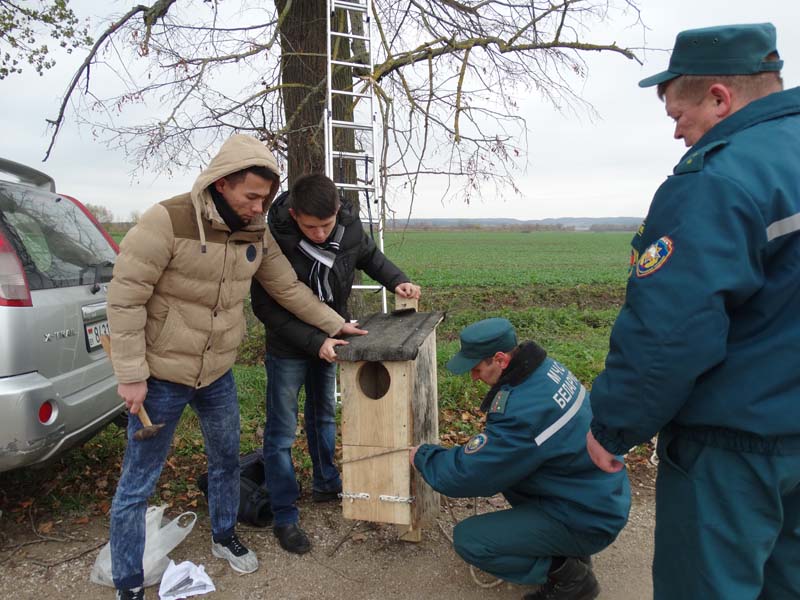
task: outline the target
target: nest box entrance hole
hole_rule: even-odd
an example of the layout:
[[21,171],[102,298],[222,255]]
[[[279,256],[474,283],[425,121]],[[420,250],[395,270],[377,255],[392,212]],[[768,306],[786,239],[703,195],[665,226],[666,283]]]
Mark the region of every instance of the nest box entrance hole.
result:
[[359,370],[357,378],[359,387],[362,393],[369,398],[377,400],[385,396],[389,389],[391,384],[391,376],[385,366],[380,362],[366,361]]

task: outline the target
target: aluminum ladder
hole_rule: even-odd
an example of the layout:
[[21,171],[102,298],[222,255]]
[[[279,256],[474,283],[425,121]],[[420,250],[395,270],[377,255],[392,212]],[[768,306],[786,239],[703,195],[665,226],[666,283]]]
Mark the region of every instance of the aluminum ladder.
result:
[[[384,248],[385,205],[381,190],[377,159],[377,106],[371,74],[373,70],[373,0],[327,0],[327,59],[326,104],[324,116],[325,174],[333,180],[340,193],[357,193],[361,223],[368,224],[371,236],[382,253]],[[338,96],[352,98],[354,106],[351,120],[334,118],[334,99]],[[351,57],[356,47],[369,58],[364,63],[334,58],[343,54],[335,51],[343,44],[347,44],[352,50],[345,55]],[[336,132],[344,130],[353,131],[354,148],[336,148]],[[352,75],[349,82],[338,88],[334,87],[334,71],[336,67],[350,68]],[[382,311],[387,312],[387,290],[378,284],[364,285],[353,285],[354,290],[380,290]],[[355,172],[355,182],[345,182],[344,170],[353,167]],[[337,23],[343,17],[345,24],[344,31],[338,30]],[[365,71],[369,73],[364,78],[357,73]],[[364,31],[354,34],[353,29]]]

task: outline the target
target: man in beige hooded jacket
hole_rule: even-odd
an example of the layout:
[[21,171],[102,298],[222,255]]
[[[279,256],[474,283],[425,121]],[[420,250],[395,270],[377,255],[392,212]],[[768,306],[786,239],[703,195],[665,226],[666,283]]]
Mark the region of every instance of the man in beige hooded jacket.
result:
[[363,332],[323,304],[297,277],[266,226],[264,215],[280,184],[276,158],[255,138],[235,134],[223,146],[195,182],[191,191],[152,206],[123,240],[108,293],[108,312],[112,335],[112,358],[120,395],[135,415],[145,401],[151,421],[166,424],[156,437],[138,441],[132,436],[141,426],[139,419],[130,418],[123,469],[111,509],[112,571],[118,598],[144,599],[142,559],[144,550],[146,500],[152,494],[168,452],[174,431],[185,406],[190,403],[199,418],[205,441],[209,474],[208,492],[213,554],[228,561],[235,571],[250,573],[259,567],[255,553],[247,549],[236,536],[235,526],[239,503],[239,407],[231,369],[244,331],[243,302],[254,276],[273,298],[301,319],[330,334]]

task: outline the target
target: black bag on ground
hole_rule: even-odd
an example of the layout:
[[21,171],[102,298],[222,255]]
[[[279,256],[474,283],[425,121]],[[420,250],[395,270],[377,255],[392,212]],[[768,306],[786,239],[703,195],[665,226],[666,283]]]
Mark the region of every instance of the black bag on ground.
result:
[[[271,510],[269,493],[266,487],[263,457],[262,452],[253,452],[253,453],[240,457],[240,499],[237,520],[242,523],[256,527],[265,527],[271,524],[273,516]],[[208,500],[208,472],[201,474],[197,481],[198,487]]]

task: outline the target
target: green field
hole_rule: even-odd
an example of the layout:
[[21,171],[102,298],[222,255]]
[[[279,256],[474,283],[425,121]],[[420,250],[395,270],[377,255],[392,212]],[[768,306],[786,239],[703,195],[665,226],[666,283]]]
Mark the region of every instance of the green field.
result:
[[[532,339],[544,346],[552,356],[565,363],[589,386],[601,369],[608,345],[609,332],[623,299],[628,267],[629,242],[633,234],[626,232],[505,232],[469,230],[465,231],[415,231],[386,234],[385,253],[423,288],[422,310],[444,311],[448,316],[438,329],[440,403],[443,407],[468,408],[479,403],[481,389],[470,383],[466,377],[451,377],[443,367],[448,357],[458,349],[458,331],[471,322],[491,316],[504,316],[514,323],[521,338]],[[240,351],[239,374],[243,379],[262,381],[263,328],[248,311],[249,334]],[[353,306],[354,316],[359,317],[379,309],[374,293],[361,292],[361,302]],[[252,406],[253,414],[261,415],[261,394],[242,393],[244,407]]]
[[607,284],[618,285],[624,282],[627,272],[627,250],[632,233],[544,232],[448,231],[415,231],[404,233],[388,233],[385,242],[385,253],[405,269],[408,275],[426,287],[476,286],[480,287],[550,285],[569,287],[582,284]]
[[[469,323],[491,316],[504,316],[513,322],[522,339],[533,339],[546,348],[553,357],[566,363],[588,387],[602,368],[608,345],[609,332],[624,297],[631,233],[554,232],[505,232],[468,230],[464,231],[415,231],[386,234],[385,253],[423,288],[422,310],[444,311],[448,316],[438,329],[439,380],[440,404],[443,408],[457,410],[475,408],[484,390],[470,382],[468,377],[453,377],[444,368],[444,363],[458,348],[458,331]],[[255,431],[262,416],[263,350],[263,328],[248,310],[249,333],[241,348],[237,375],[252,384],[247,388],[260,390],[252,395],[242,389],[243,429]],[[362,300],[353,305],[354,317],[360,317],[379,309],[375,293],[354,293]]]
[[[550,355],[566,364],[589,387],[603,366],[610,330],[624,297],[631,233],[446,231],[440,232],[412,232],[387,234],[386,254],[423,288],[421,310],[445,311],[448,315],[437,331],[440,432],[444,444],[461,443],[482,426],[478,407],[486,387],[472,383],[468,376],[454,377],[443,366],[458,347],[458,331],[471,322],[491,316],[504,316],[515,324],[521,339],[533,339],[546,348]],[[29,497],[36,496],[38,505],[54,509],[105,514],[117,479],[124,446],[124,432],[111,425],[100,434],[44,470],[24,470],[0,475],[0,491],[5,491],[5,503],[24,507]],[[196,509],[199,493],[193,481],[205,468],[202,439],[195,415],[187,410],[175,437],[172,455],[152,502],[168,502],[179,510]],[[234,369],[240,395],[242,427],[242,453],[260,448],[264,416],[263,328],[248,311],[249,332],[240,349],[240,362]],[[299,474],[307,480],[310,476],[310,462],[300,435],[294,453]],[[375,293],[363,294],[354,309],[361,316],[378,308]],[[100,489],[96,484],[98,478],[108,483]]]
[[[415,232],[387,234],[385,253],[424,289],[420,310],[444,311],[448,315],[437,331],[439,404],[442,411],[442,433],[449,439],[462,439],[476,430],[476,419],[463,420],[459,416],[465,412],[473,414],[487,388],[471,382],[468,376],[454,377],[444,367],[446,361],[458,348],[458,331],[469,323],[491,316],[504,316],[513,322],[521,339],[533,339],[546,348],[553,357],[565,363],[588,387],[602,368],[607,349],[610,330],[624,297],[631,233],[547,232],[528,233],[473,231]],[[241,362],[236,374],[251,381],[263,381],[263,335],[261,325],[255,321],[240,352]],[[262,399],[260,393],[250,400],[243,395],[243,413],[259,416],[249,424],[243,415],[243,432],[255,432],[260,424]],[[367,313],[378,309],[373,297],[362,310]]]

